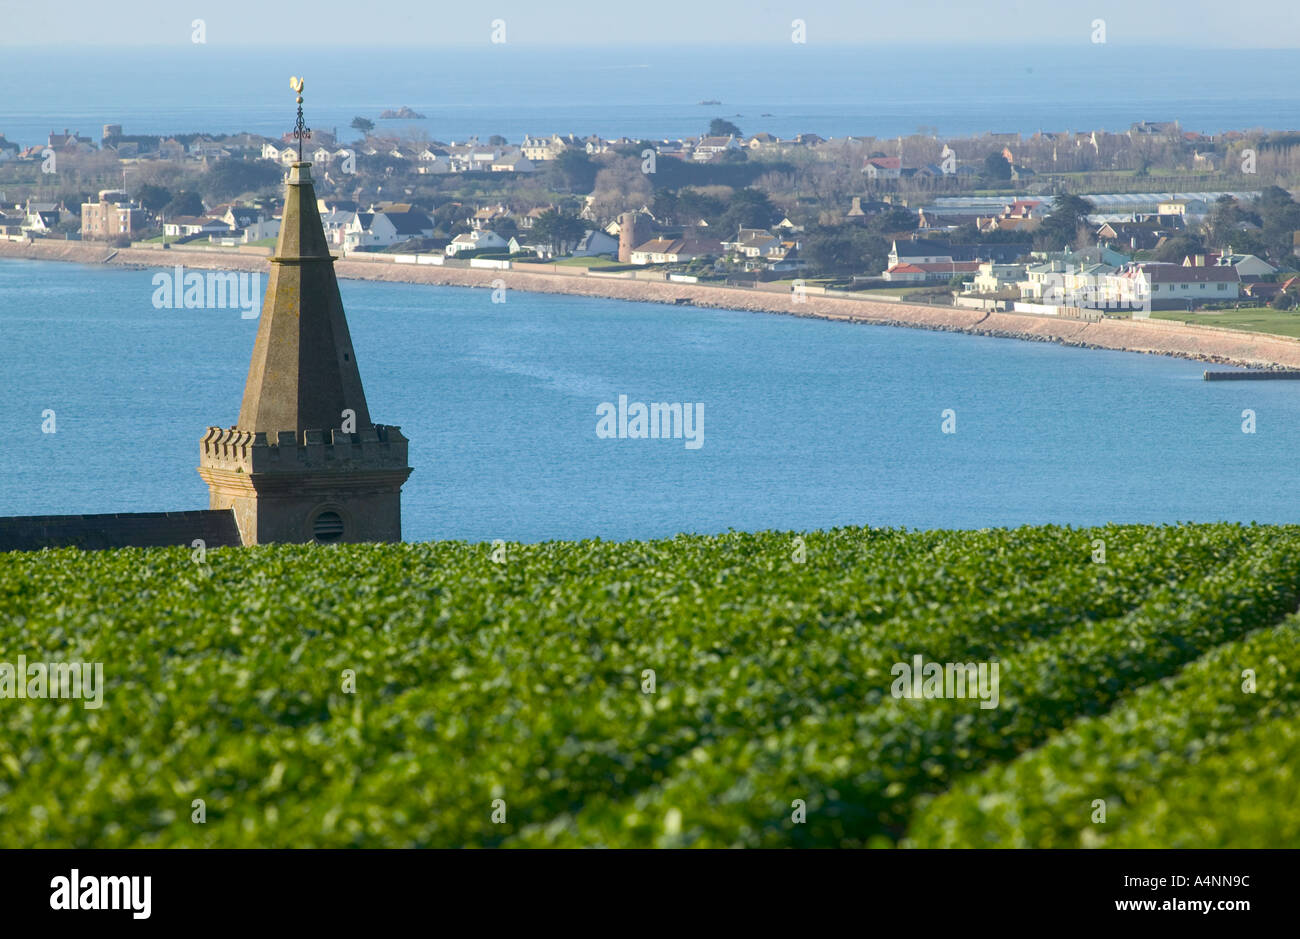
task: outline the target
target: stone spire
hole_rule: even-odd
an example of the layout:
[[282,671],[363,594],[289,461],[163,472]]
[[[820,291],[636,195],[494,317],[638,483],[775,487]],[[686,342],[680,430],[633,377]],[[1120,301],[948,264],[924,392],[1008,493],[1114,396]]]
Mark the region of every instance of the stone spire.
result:
[[[370,417],[316,200],[308,163],[300,159],[291,166],[284,211],[237,426],[227,428],[209,427],[200,444],[199,474],[209,486],[211,510],[232,510],[243,545],[279,542],[377,542],[401,540],[400,489],[412,470],[407,464],[408,442],[397,426],[374,424]],[[301,80],[291,79],[299,107],[295,134],[300,142],[310,135],[302,120]]]
[[[237,426],[239,430],[272,434],[283,431],[329,430],[343,426],[345,409],[354,412],[357,432],[372,426],[334,270],[318,209],[308,162],[298,161],[291,166],[276,253],[270,260],[268,284]],[[311,133],[303,126],[300,94],[296,134],[300,141]]]

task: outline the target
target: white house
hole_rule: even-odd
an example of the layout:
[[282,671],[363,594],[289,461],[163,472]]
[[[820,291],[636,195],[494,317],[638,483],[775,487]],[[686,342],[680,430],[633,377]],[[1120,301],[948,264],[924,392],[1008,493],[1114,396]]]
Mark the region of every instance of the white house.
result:
[[261,154],[262,159],[272,160],[286,166],[290,165],[298,160],[296,144],[280,146],[271,142],[267,142],[262,145]]
[[693,237],[672,239],[659,237],[646,242],[634,248],[630,256],[631,264],[660,264],[683,263],[697,258],[715,256],[721,253],[721,245],[719,241]]
[[449,152],[441,149],[425,148],[415,155],[418,164],[417,173],[422,174],[445,174],[453,171],[452,163]]
[[489,229],[477,229],[456,236],[446,247],[445,252],[448,257],[453,257],[460,253],[479,251],[501,251],[509,248],[509,242]]
[[773,249],[768,252],[765,258],[765,263],[768,270],[779,272],[790,272],[802,270],[809,266],[808,262],[798,256],[799,243],[794,241],[787,240],[781,242]]
[[618,239],[601,230],[589,228],[571,252],[572,257],[585,257],[606,254],[617,254],[619,243]]
[[1128,282],[1128,286],[1120,290],[1139,303],[1148,296],[1151,303],[1193,301],[1200,302],[1237,299],[1240,294],[1240,278],[1235,268],[1229,266],[1188,267],[1171,263],[1144,263],[1133,267],[1130,271],[1117,276]]
[[1064,275],[1058,291],[1049,292],[1045,298],[1046,302],[1070,306],[1093,308],[1105,308],[1118,306],[1121,292],[1119,284],[1116,280],[1117,268],[1102,263],[1073,265]]
[[740,257],[751,258],[758,258],[769,253],[780,245],[780,240],[769,232],[763,229],[741,227],[734,240],[721,242],[723,248],[730,253]]
[[535,163],[555,159],[565,150],[578,145],[577,141],[567,140],[556,133],[548,137],[535,137],[528,135],[524,136],[520,149],[524,157]]
[[[1031,247],[1030,243],[1006,242],[990,242],[975,244],[951,244],[933,239],[913,238],[892,241],[889,262],[890,267],[900,264],[936,264],[973,261],[992,260],[1002,263],[1010,263],[1029,253]],[[970,268],[973,273],[978,266]]]
[[1024,272],[1023,266],[1012,264],[1001,264],[990,261],[979,263],[978,272],[971,284],[971,292],[978,293],[996,293],[1006,288],[1015,286]]
[[736,139],[734,135],[730,135],[724,138],[720,136],[708,136],[700,138],[694,149],[693,160],[705,162],[713,159],[719,154],[731,151],[737,151],[741,149],[741,145]]
[[1277,273],[1278,269],[1267,262],[1252,254],[1243,254],[1233,253],[1230,245],[1226,252],[1190,255],[1184,258],[1183,265],[1189,267],[1225,266],[1234,268],[1240,277],[1261,277]]
[[29,200],[25,210],[21,230],[28,233],[47,234],[53,230],[63,219],[63,213],[56,203],[33,202]]
[[535,172],[535,165],[518,151],[500,156],[491,162],[489,167],[492,172],[505,172],[528,173]]
[[348,230],[355,224],[357,212],[332,208],[326,212],[321,214],[321,219],[327,240],[331,245],[342,246],[345,242],[345,236]]
[[263,211],[251,206],[229,206],[225,213],[217,216],[227,227],[229,231],[212,233],[214,239],[228,234],[240,243],[248,243],[277,237],[281,226],[280,219],[267,217]]
[[412,238],[431,237],[434,229],[434,223],[423,212],[412,211],[408,212],[358,212],[344,229],[343,243],[347,248],[366,247],[386,247]]
[[1021,299],[1028,302],[1042,302],[1045,297],[1050,297],[1057,285],[1062,283],[1069,266],[1064,261],[1054,260],[1038,264],[1028,265],[1023,268],[1025,275],[1024,279],[1017,281]]
[[552,258],[553,254],[549,246],[528,243],[522,235],[511,236],[507,244],[507,250],[512,254],[530,252],[540,259]]
[[[958,260],[953,251],[953,246],[944,242],[920,238],[902,241],[892,241],[890,254],[888,258],[891,267],[903,264],[932,264],[950,262]],[[961,260],[968,259],[961,256]]]
[[163,227],[165,235],[172,237],[180,237],[192,235],[230,234],[230,226],[224,221],[217,218],[207,217],[180,216],[165,222]]

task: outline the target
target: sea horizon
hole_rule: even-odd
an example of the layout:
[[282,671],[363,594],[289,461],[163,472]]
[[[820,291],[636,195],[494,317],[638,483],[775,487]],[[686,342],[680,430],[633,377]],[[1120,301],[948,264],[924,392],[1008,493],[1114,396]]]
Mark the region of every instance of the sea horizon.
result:
[[[341,68],[342,47],[320,47],[268,59],[264,46],[187,44],[95,47],[65,58],[59,73],[31,83],[24,78],[49,58],[44,46],[8,46],[11,67],[0,75],[0,133],[24,145],[43,143],[50,131],[75,130],[97,139],[102,124],[121,124],[126,134],[233,133],[244,131],[278,137],[287,127],[282,100],[267,91],[282,86],[287,69],[305,76],[312,92],[312,124],[348,135],[352,117],[377,118],[382,109],[408,106],[426,115],[424,120],[377,121],[379,131],[402,135],[412,131],[445,140],[500,134],[516,142],[525,134],[569,133],[671,139],[702,133],[714,116],[733,120],[747,132],[890,138],[920,131],[940,136],[1047,131],[1125,130],[1136,120],[1178,120],[1186,130],[1210,134],[1259,128],[1282,130],[1300,127],[1300,104],[1288,92],[1293,50],[1258,48],[1200,49],[1152,45],[1039,43],[1023,49],[997,44],[938,46],[819,43],[814,49],[792,43],[547,45],[520,43],[399,46],[364,70]],[[916,66],[920,49],[926,49],[926,68]],[[184,75],[184,80],[159,81],[159,75]],[[816,55],[817,69],[806,68],[809,56]],[[770,72],[778,81],[757,81]]]

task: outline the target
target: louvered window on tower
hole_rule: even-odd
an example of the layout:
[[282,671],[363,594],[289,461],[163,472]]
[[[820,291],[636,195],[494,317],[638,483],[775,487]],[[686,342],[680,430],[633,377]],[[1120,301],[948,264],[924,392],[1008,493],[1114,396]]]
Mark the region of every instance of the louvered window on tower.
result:
[[329,543],[337,541],[341,538],[344,532],[344,524],[342,518],[334,511],[325,511],[316,516],[313,527],[314,536],[316,541],[324,543]]

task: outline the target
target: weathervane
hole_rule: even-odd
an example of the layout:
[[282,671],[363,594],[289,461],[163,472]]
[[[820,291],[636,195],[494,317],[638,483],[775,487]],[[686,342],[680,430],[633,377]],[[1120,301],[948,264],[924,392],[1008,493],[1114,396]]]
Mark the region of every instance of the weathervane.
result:
[[304,87],[304,83],[302,78],[290,76],[290,88],[296,93],[297,113],[296,121],[292,135],[298,139],[298,162],[304,162],[303,153],[303,139],[311,137],[311,130],[305,126],[302,106],[303,102],[302,92]]

